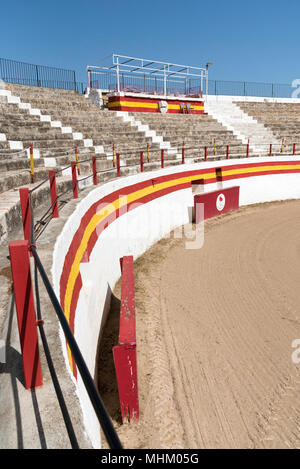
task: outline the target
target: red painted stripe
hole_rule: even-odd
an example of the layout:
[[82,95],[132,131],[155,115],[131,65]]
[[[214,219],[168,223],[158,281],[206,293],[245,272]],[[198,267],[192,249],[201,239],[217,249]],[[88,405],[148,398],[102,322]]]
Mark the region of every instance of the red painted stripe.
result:
[[[67,283],[71,267],[82,238],[85,229],[94,214],[101,208],[106,206],[117,198],[124,196],[153,184],[157,184],[175,179],[214,172],[217,168],[204,168],[206,169],[188,171],[154,178],[122,188],[102,198],[101,200],[94,203],[83,216],[80,225],[73,238],[66,256],[60,280],[60,297],[61,303],[63,306]],[[146,196],[136,201],[129,204],[116,213],[111,214],[99,224],[89,239],[87,248],[84,256],[90,256],[98,238],[104,229],[118,217],[137,207],[137,203],[143,204],[160,197],[178,190],[190,187],[190,182],[171,187]],[[249,163],[244,165],[238,165],[222,166],[223,171],[237,169],[243,169],[260,166],[281,166],[299,163],[298,161],[293,161],[283,162],[278,162]],[[70,325],[73,333],[76,308],[79,295],[82,285],[80,273],[76,280],[73,292],[70,313]],[[227,180],[264,175],[288,173],[298,173],[300,170],[289,170],[267,171],[263,171],[253,174],[253,173],[223,176],[221,180]],[[217,178],[215,176],[205,181],[209,183],[217,182]]]

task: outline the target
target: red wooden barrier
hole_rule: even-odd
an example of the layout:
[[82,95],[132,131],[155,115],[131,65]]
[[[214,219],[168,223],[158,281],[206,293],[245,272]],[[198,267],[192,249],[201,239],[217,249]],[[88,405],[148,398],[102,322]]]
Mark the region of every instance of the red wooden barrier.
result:
[[133,261],[133,256],[125,256],[120,260],[121,264],[122,276],[121,302],[120,315],[119,341],[117,346],[113,347],[113,353],[117,379],[119,396],[123,422],[128,416],[131,421],[138,421],[139,417],[139,404],[138,393],[137,370],[136,341],[135,297]]
[[239,208],[239,186],[235,186],[228,188],[219,190],[195,195],[194,198],[194,204],[195,222],[197,223],[201,221],[199,217],[200,215],[199,208],[199,204],[204,202],[204,219],[210,218],[215,216],[220,215]]
[[72,161],[71,164],[72,175],[73,195],[74,199],[77,199],[78,197],[78,193],[77,176],[76,167],[76,163]]
[[54,170],[49,170],[49,176],[50,190],[51,198],[52,210],[52,214],[53,218],[58,218],[59,216],[57,198],[56,178],[56,174]]
[[26,240],[10,242],[9,247],[10,259],[14,289],[14,293],[16,308],[18,325],[22,355],[25,383],[26,389],[33,388],[42,385],[42,377],[39,352],[37,333],[37,326],[34,306],[32,282],[30,270],[29,251],[29,243]]

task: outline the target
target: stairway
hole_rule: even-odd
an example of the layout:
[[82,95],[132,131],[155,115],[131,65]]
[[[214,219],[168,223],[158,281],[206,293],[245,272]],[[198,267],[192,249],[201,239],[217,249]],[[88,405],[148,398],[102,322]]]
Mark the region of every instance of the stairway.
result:
[[235,135],[243,144],[247,144],[250,140],[250,150],[257,155],[265,155],[269,150],[269,144],[280,145],[280,141],[274,133],[245,112],[237,105],[235,103],[228,101],[208,101],[205,105],[205,111]]

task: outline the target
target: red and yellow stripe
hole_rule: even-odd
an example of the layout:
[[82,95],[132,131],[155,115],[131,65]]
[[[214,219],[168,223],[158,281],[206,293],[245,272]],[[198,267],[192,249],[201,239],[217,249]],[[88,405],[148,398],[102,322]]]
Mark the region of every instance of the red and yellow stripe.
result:
[[[216,168],[208,168],[176,173],[149,179],[118,190],[104,197],[93,204],[81,219],[80,225],[71,242],[65,259],[60,281],[60,302],[71,328],[74,334],[75,313],[82,283],[79,267],[83,259],[89,258],[92,251],[100,235],[114,220],[128,211],[135,208],[137,202],[144,204],[175,191],[189,188],[193,180],[201,179],[208,183],[213,183],[217,181]],[[226,166],[222,167],[222,181],[249,177],[275,174],[300,173],[300,161],[289,161],[287,162],[274,162],[252,163]],[[68,349],[69,360],[74,376],[77,377],[76,366]]]
[[[133,112],[159,112],[159,103],[162,99],[130,97],[126,96],[123,97],[119,96],[110,96],[109,99],[108,106],[110,110],[117,110]],[[186,104],[187,101],[171,100],[165,99],[168,103],[168,113],[180,113],[182,103]],[[191,114],[204,114],[204,103],[199,101],[188,101],[191,106]]]

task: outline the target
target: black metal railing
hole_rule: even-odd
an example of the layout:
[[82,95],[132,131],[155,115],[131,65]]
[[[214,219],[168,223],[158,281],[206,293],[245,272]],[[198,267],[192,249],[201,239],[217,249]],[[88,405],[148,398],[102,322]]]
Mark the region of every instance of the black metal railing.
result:
[[102,401],[89,370],[84,359],[61,306],[48,277],[37,251],[36,244],[36,233],[33,214],[31,196],[32,192],[46,182],[50,178],[46,178],[43,182],[30,191],[29,201],[30,211],[30,250],[34,259],[35,294],[37,311],[37,321],[47,362],[54,387],[71,445],[74,450],[79,448],[78,443],[71,420],[57,376],[48,344],[42,316],[41,309],[38,281],[38,273],[39,273],[54,309],[79,372],[92,405],[108,444],[111,449],[122,449],[122,445]]
[[82,82],[77,82],[76,77],[76,72],[73,70],[64,69],[53,67],[26,63],[4,58],[0,58],[0,78],[5,82],[22,85],[33,86],[76,91],[82,94],[84,92],[85,86]]

